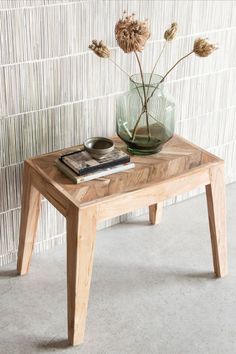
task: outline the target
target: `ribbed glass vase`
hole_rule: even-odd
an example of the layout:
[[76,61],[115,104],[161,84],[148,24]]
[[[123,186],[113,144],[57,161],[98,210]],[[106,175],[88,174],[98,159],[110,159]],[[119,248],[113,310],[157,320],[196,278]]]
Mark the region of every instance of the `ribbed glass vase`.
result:
[[174,112],[175,106],[174,102],[167,94],[163,84],[161,75],[153,74],[150,81],[150,74],[143,74],[143,82],[140,74],[132,76],[130,80],[130,87],[129,91],[118,96],[116,104],[116,114],[117,134],[127,145],[129,151],[134,154],[141,155],[147,155],[155,153],[161,150],[163,144],[173,136],[174,128]]

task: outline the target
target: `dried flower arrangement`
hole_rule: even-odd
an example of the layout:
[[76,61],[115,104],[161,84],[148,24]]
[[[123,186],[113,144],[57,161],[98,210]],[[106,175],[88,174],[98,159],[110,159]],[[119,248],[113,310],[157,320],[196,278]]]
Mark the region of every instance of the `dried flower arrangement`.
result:
[[[165,73],[160,81],[149,95],[149,87],[146,90],[144,80],[144,75],[139,55],[137,54],[143,51],[147,42],[150,37],[150,32],[147,19],[143,21],[135,19],[135,14],[129,15],[124,11],[122,18],[118,20],[115,26],[115,38],[120,48],[126,53],[134,53],[139,67],[142,84],[143,95],[141,96],[137,87],[137,85],[129,74],[118,65],[111,57],[111,52],[105,43],[102,41],[93,40],[89,48],[98,56],[102,58],[107,58],[113,62],[116,66],[126,74],[136,87],[142,103],[142,108],[139,116],[138,117],[132,133],[132,141],[134,141],[139,123],[142,116],[146,114],[146,121],[148,136],[149,140],[151,135],[150,133],[148,111],[148,103],[161,83],[162,83],[173,69],[183,60],[193,54],[195,54],[200,57],[206,57],[213,53],[218,47],[214,44],[209,43],[207,39],[201,38],[197,38],[194,42],[193,48],[188,53],[182,57]],[[155,62],[149,78],[149,85],[150,85],[158,63],[168,42],[171,42],[176,36],[178,29],[178,25],[174,22],[164,33],[164,37],[165,41],[162,49],[156,61]]]

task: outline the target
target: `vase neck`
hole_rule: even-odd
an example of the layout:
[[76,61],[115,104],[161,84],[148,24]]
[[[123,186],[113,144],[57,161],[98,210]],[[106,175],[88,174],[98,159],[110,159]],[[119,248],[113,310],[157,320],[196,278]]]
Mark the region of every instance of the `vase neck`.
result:
[[154,88],[158,86],[158,89],[162,89],[163,87],[163,83],[162,81],[163,77],[157,74],[150,75],[152,74],[148,73],[144,73],[143,76],[143,80],[142,82],[142,78],[140,74],[135,74],[131,76],[130,81],[130,87],[131,89],[135,88],[139,87],[138,88],[143,86],[143,81],[144,81],[145,88],[149,86]]

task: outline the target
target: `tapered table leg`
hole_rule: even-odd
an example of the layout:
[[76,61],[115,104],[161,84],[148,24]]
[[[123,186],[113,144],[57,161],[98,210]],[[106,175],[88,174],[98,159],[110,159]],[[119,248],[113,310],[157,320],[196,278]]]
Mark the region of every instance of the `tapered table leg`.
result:
[[73,207],[68,211],[67,222],[67,273],[68,319],[68,339],[71,345],[76,345],[82,343],[84,336],[87,312],[89,293],[92,271],[94,248],[96,233],[96,215],[93,208],[89,209],[78,209],[77,207]]
[[156,225],[154,224],[159,224],[161,222],[163,210],[163,202],[159,202],[159,203],[149,206],[149,219],[151,224]]
[[30,172],[31,168],[26,162],[24,166],[23,181],[23,189],[21,209],[20,233],[19,238],[18,255],[17,270],[20,275],[22,275],[28,272],[32,255],[35,239],[38,221],[40,209],[41,201],[41,195],[37,189],[32,185],[31,176]]
[[214,270],[217,277],[224,277],[227,273],[227,252],[226,217],[225,188],[224,175],[224,164],[220,163],[210,169],[210,184],[206,186],[206,191],[208,210],[209,223],[211,238],[213,258]]

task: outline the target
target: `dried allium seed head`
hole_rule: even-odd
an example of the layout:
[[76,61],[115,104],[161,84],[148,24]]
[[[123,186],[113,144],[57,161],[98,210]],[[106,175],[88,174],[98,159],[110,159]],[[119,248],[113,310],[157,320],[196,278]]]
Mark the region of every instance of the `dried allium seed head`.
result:
[[102,58],[109,58],[111,53],[110,52],[110,51],[106,45],[103,41],[92,40],[92,42],[89,46],[90,49],[97,55]]
[[199,38],[195,40],[193,50],[195,54],[201,57],[206,57],[213,53],[218,47],[214,44],[210,44],[207,40],[208,39]]
[[164,36],[165,40],[168,41],[172,41],[176,36],[176,32],[177,34],[178,27],[177,23],[172,23],[170,28],[165,31]]
[[129,53],[135,51],[141,52],[143,50],[146,43],[150,36],[150,33],[148,25],[147,20],[143,21],[135,20],[135,14],[125,16],[116,23],[115,30],[115,34],[117,42],[120,47],[125,53]]

